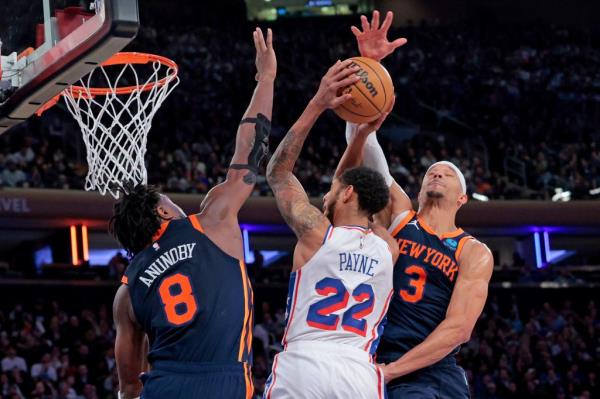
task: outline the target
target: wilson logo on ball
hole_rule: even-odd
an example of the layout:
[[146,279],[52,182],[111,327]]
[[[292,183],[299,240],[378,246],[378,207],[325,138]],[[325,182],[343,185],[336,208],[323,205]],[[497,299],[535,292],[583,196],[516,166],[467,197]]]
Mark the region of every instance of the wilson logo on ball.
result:
[[372,97],[375,97],[378,93],[372,82],[369,79],[369,75],[367,71],[363,69],[360,65],[354,62],[352,62],[349,67],[351,68],[354,67],[358,67],[361,69],[355,74],[361,78],[360,82],[362,82],[365,86],[369,92]]
[[386,69],[377,61],[363,57],[353,57],[349,67],[358,67],[359,71],[356,73],[360,80],[340,91],[346,94],[351,94],[352,98],[339,106],[334,110],[342,119],[354,123],[367,123],[378,119],[392,104],[394,97],[394,87],[390,76]]

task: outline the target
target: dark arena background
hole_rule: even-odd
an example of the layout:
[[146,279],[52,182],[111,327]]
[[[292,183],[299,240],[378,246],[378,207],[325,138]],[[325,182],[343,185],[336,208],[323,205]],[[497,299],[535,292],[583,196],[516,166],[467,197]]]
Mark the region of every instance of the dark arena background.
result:
[[[273,110],[272,152],[317,88],[321,77],[334,61],[357,55],[357,45],[349,28],[374,9],[395,11],[395,20],[389,38],[407,37],[408,43],[383,62],[393,79],[397,97],[395,107],[379,133],[394,179],[415,199],[425,169],[437,160],[450,159],[466,174],[470,202],[459,212],[457,224],[486,243],[493,252],[495,264],[487,304],[468,343],[462,346],[456,358],[467,374],[473,398],[600,398],[600,318],[598,313],[600,285],[600,3],[586,0],[559,1],[519,0],[400,0],[396,1],[334,0],[161,1],[140,0],[140,32],[126,49],[162,54],[178,62],[181,82],[157,113],[149,134],[146,157],[149,182],[168,194],[189,213],[197,212],[204,193],[224,179],[233,150],[235,131],[255,85],[254,52],[250,32],[257,26],[273,28],[278,67]],[[39,117],[35,116],[0,136],[0,398],[117,398],[118,380],[115,365],[112,301],[129,259],[106,230],[114,198],[82,190],[87,169],[85,147],[78,127],[61,103]],[[255,313],[253,374],[256,399],[262,396],[274,355],[280,351],[294,237],[279,214],[263,173],[240,215],[246,261],[254,290]],[[329,187],[338,161],[345,147],[344,122],[330,111],[318,121],[296,165],[296,173],[317,207]],[[26,47],[34,38],[7,29],[14,14],[32,12],[1,1],[0,6],[0,39],[5,42],[2,54]],[[15,48],[6,48],[10,34]]]

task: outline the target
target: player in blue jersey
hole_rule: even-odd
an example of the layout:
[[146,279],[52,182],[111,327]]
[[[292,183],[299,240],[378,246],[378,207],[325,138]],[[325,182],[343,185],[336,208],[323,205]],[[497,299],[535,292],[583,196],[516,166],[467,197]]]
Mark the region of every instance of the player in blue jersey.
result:
[[[469,390],[464,371],[457,365],[454,357],[460,345],[467,342],[486,301],[493,265],[492,254],[486,246],[455,225],[457,211],[467,202],[466,183],[462,172],[450,162],[439,162],[432,165],[425,174],[418,197],[418,211],[414,211],[410,199],[391,176],[382,150],[375,135],[349,124],[346,133],[349,144],[339,169],[344,170],[362,163],[382,173],[390,188],[390,201],[386,209],[376,216],[377,221],[388,228],[398,243],[401,252],[394,271],[394,293],[387,316],[387,322],[378,351],[378,361],[383,364],[389,399],[469,398]],[[374,11],[371,23],[362,15],[362,31],[355,27],[351,28],[357,38],[361,55],[379,61],[405,43],[405,38],[389,42],[386,37],[393,16],[390,12],[379,27],[379,13]]]
[[256,50],[257,83],[253,97],[237,131],[235,152],[225,181],[212,189],[201,204],[200,213],[188,216],[166,196],[147,186],[128,187],[123,199],[115,205],[115,211],[110,223],[111,232],[133,258],[115,297],[113,308],[117,332],[115,350],[119,382],[119,397],[123,399],[142,397],[150,399],[217,398],[251,398],[253,391],[250,372],[253,314],[252,291],[243,260],[242,238],[237,216],[239,210],[252,191],[261,161],[268,151],[276,62],[270,29],[265,40],[259,28],[253,33]]

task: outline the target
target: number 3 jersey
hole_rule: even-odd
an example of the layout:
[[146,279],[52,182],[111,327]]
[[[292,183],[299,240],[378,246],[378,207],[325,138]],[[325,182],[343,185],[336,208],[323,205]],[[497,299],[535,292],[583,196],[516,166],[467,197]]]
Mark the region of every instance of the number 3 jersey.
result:
[[128,285],[135,317],[149,338],[149,361],[202,362],[224,363],[249,361],[252,338],[253,313],[251,288],[244,263],[226,254],[205,235],[196,214],[187,218],[175,220],[163,225],[150,246],[136,255],[127,269],[123,281]]
[[335,227],[330,226],[324,238],[323,245],[305,265],[291,274],[287,303],[287,325],[283,338],[284,347],[289,343],[300,341],[325,341],[338,344],[346,344],[365,351],[370,354],[374,354],[384,326],[383,320],[388,307],[392,292],[393,258],[387,242],[368,229],[357,226],[345,226]]
[[377,355],[387,354],[385,358],[397,358],[424,341],[439,324],[445,319],[446,313],[459,271],[459,261],[464,243],[474,238],[461,229],[439,236],[411,210],[396,227],[391,226],[393,236],[399,245],[400,255],[396,263],[394,273],[394,292],[387,316],[387,325]]

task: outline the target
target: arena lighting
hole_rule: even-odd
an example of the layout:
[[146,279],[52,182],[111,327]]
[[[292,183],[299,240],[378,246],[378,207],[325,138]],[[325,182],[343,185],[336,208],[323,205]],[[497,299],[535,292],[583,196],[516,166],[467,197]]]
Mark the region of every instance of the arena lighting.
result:
[[589,194],[592,195],[599,195],[600,193],[600,187],[598,188],[597,188],[589,190]]
[[472,198],[476,200],[485,202],[489,201],[489,197],[485,195],[477,193],[473,193],[472,196]]
[[537,233],[534,233],[534,246],[535,250],[536,266],[539,270],[539,268],[543,268],[545,265],[542,260],[541,251],[541,246],[539,233],[535,232]]
[[290,228],[285,224],[246,224],[244,223],[240,225],[242,230],[248,230],[248,232],[253,233],[278,234],[286,234],[291,235],[293,234]]
[[89,249],[88,234],[88,230],[86,225],[82,225],[81,227],[82,237],[82,253],[83,261],[88,261],[89,259]]
[[249,234],[247,229],[243,229],[242,232],[243,238],[244,260],[245,263],[248,264],[254,263],[255,259],[254,254],[250,251],[249,238]]
[[76,226],[72,225],[70,227],[70,235],[71,253],[72,263],[74,266],[78,266],[79,262],[77,246],[77,239]]
[[569,191],[565,191],[561,188],[555,188],[555,193],[552,198],[552,201],[555,202],[561,201],[564,202],[570,201],[571,197],[571,192]]
[[542,231],[540,232],[535,232],[533,237],[534,241],[534,248],[535,252],[536,266],[538,269],[546,267],[549,263],[556,263],[576,253],[575,251],[563,250],[552,250],[550,244],[549,231]]

